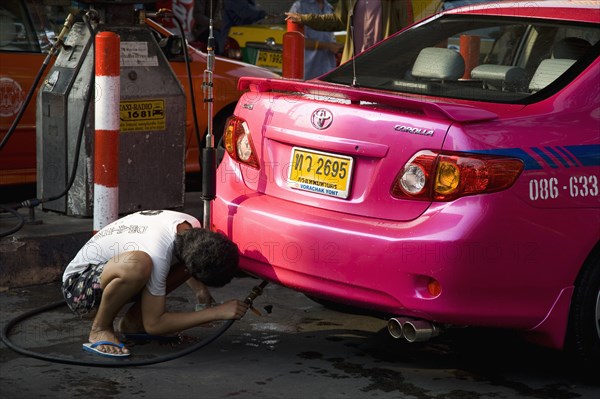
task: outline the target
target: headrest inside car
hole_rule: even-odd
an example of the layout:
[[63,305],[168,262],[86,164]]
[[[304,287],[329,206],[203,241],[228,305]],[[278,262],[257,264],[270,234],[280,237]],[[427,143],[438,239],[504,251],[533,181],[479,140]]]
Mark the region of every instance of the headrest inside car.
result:
[[590,43],[584,39],[576,37],[567,37],[560,40],[554,44],[553,49],[553,58],[560,59],[567,59],[578,60],[592,47]]
[[450,49],[433,47],[429,47],[421,50],[413,66],[412,75],[418,78],[446,80],[457,80],[463,76],[465,67],[464,61],[461,55],[457,52]]
[[517,88],[522,86],[526,88],[526,73],[524,69],[519,67],[513,66],[486,64],[475,67],[471,72],[472,79],[481,80],[487,85],[498,89]]
[[544,88],[555,80],[574,64],[577,60],[567,59],[545,59],[539,65],[530,82],[529,87],[530,91],[537,91]]

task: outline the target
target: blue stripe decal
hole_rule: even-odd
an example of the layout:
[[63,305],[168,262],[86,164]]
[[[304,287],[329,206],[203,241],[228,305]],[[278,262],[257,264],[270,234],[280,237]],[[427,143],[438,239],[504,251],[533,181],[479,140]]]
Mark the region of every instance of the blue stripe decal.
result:
[[479,150],[472,150],[468,152],[490,155],[496,155],[512,157],[521,159],[525,165],[525,170],[539,170],[543,168],[538,161],[522,149],[520,148],[512,148],[508,149],[501,149]]
[[533,151],[537,154],[552,168],[557,168],[557,166],[551,158],[542,150],[536,147],[531,147],[532,151]]
[[563,154],[574,166],[579,166],[573,156],[563,148],[561,147],[557,147],[557,150]]
[[600,145],[581,145],[577,146],[565,146],[566,149],[571,152],[580,163],[584,166],[600,166]]
[[571,167],[570,166],[564,159],[560,154],[551,147],[545,147],[546,151],[547,151],[551,154],[557,159],[558,159],[560,163],[567,168]]

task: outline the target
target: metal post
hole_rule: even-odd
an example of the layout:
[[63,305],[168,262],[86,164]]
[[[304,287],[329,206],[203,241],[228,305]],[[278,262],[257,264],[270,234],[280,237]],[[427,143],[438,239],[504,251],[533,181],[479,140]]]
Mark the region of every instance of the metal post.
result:
[[95,233],[118,218],[119,204],[118,187],[119,141],[120,121],[119,117],[120,91],[120,37],[112,32],[101,32],[96,35],[95,42],[95,73],[96,87],[94,157],[94,195],[93,228]]
[[213,75],[215,55],[214,50],[215,41],[213,30],[213,17],[212,0],[210,6],[209,34],[207,46],[207,64],[203,78],[204,102],[208,104],[208,110],[206,144],[202,154],[202,161],[203,211],[203,228],[210,230],[212,226],[211,213],[211,203],[216,196],[216,151],[214,147],[213,122],[214,92],[213,94]]

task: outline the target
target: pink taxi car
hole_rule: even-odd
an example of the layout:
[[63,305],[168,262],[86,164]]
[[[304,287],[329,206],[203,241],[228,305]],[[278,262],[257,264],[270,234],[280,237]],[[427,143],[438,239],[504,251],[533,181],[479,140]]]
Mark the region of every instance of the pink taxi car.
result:
[[375,46],[330,73],[311,81],[256,79],[242,79],[239,86],[246,90],[224,132],[226,154],[217,174],[217,194],[212,213],[213,229],[229,235],[240,247],[242,270],[322,300],[389,314],[388,329],[393,336],[411,341],[424,341],[456,325],[512,329],[545,346],[572,350],[585,360],[600,359],[600,2],[556,1],[495,3],[450,10],[421,21]]

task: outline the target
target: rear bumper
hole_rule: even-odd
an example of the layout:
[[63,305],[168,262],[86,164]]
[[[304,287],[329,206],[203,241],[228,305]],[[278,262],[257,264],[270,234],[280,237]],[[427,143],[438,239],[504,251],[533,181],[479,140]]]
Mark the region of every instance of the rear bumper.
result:
[[[215,229],[224,233],[237,243],[242,254],[240,267],[249,273],[315,296],[391,314],[419,317],[440,323],[497,327],[527,330],[534,328],[546,319],[561,291],[570,286],[571,273],[548,273],[548,262],[562,262],[555,254],[547,254],[547,244],[535,240],[541,236],[540,225],[524,220],[523,226],[515,226],[515,221],[499,216],[519,207],[509,193],[464,198],[453,203],[433,204],[419,219],[403,222],[366,218],[297,204],[249,191],[240,179],[232,177],[225,183],[218,184],[218,194],[213,207],[213,221]],[[434,298],[426,289],[431,277],[440,282],[443,292]],[[562,314],[552,328],[566,329],[566,316]]]

